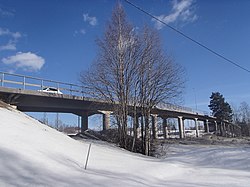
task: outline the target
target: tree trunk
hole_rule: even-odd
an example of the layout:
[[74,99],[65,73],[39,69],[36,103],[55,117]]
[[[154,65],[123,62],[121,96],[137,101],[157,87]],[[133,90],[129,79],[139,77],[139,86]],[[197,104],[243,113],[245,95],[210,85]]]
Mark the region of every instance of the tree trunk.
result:
[[144,136],[145,142],[145,147],[144,145],[145,149],[145,155],[148,155],[149,157],[150,149],[150,130],[149,126],[150,112],[147,111],[145,117],[145,138]]

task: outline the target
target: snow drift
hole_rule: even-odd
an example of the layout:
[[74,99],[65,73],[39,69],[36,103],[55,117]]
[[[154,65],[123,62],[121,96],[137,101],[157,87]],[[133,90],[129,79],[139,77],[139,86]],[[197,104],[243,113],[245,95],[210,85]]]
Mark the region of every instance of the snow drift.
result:
[[[250,183],[250,147],[245,147],[199,146],[171,145],[168,149],[167,155],[161,159],[153,158],[128,152],[113,145],[110,145],[104,142],[87,140],[83,141],[77,141],[55,130],[20,112],[9,107],[0,109],[0,186],[88,186],[145,186],[200,187],[223,186],[227,187],[231,186],[238,187],[236,186],[247,187]],[[85,171],[84,166],[89,143],[92,143],[88,167]]]

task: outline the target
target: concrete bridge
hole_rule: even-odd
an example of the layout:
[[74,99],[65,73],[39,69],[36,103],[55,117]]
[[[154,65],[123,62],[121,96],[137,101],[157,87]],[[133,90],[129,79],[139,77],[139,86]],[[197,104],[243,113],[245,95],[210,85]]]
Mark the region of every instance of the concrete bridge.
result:
[[[83,96],[83,93],[78,85],[71,84],[42,79],[7,73],[0,72],[1,77],[0,82],[0,97],[8,103],[17,106],[18,110],[26,112],[49,112],[70,113],[81,116],[81,130],[82,132],[88,129],[88,117],[95,114],[103,114],[103,130],[110,128],[110,116],[115,105],[108,102],[86,97]],[[189,108],[177,106],[169,104],[163,104],[154,108],[152,112],[152,127],[153,137],[157,139],[157,129],[158,117],[162,118],[164,137],[167,138],[167,118],[174,118],[178,119],[179,133],[180,138],[185,138],[184,124],[184,120],[188,119],[195,121],[196,136],[199,137],[198,125],[198,121],[204,121],[205,132],[209,132],[211,124],[216,132],[218,129],[218,123],[222,123],[225,126],[230,124],[226,122],[220,122],[214,117],[200,112],[194,111]],[[51,84],[55,84],[58,89],[69,92],[66,94],[62,94],[48,93],[37,91],[37,88],[42,88],[47,86],[47,82]],[[35,90],[27,89],[30,87],[35,87]],[[19,80],[13,79],[18,76]],[[34,83],[34,80],[41,83]],[[6,79],[6,75],[8,75],[9,79]],[[11,85],[15,85],[14,87],[9,86]],[[77,90],[73,87],[79,88]],[[78,92],[78,95],[74,94]]]

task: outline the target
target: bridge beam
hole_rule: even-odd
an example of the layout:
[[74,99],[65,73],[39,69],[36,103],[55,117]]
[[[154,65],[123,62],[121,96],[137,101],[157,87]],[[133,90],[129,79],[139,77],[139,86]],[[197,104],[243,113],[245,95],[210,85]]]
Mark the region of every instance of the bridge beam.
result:
[[83,112],[81,115],[81,133],[82,133],[88,129],[88,112]]

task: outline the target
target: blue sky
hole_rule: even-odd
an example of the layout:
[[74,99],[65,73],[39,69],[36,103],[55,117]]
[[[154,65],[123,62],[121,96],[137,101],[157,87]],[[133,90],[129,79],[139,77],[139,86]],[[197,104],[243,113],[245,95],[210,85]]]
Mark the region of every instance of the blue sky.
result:
[[[116,0],[45,0],[41,1],[27,0],[0,0],[0,71],[11,72],[73,83],[77,83],[80,71],[89,68],[96,55],[97,49],[95,40],[103,34],[107,22],[110,18],[112,11],[117,2]],[[250,70],[250,24],[249,20],[250,14],[250,1],[246,0],[237,1],[233,0],[208,1],[198,0],[169,1],[165,0],[130,0],[134,3],[196,40]],[[136,27],[141,28],[143,24],[147,24],[159,30],[162,40],[164,50],[173,56],[176,62],[182,65],[186,71],[186,87],[183,97],[183,105],[201,110],[208,111],[209,98],[212,92],[219,91],[230,104],[239,105],[243,100],[250,104],[250,74],[232,65],[203,49],[164,26],[158,24],[150,18],[125,2],[121,0],[129,20]]]

